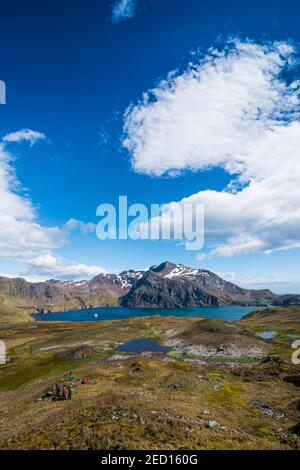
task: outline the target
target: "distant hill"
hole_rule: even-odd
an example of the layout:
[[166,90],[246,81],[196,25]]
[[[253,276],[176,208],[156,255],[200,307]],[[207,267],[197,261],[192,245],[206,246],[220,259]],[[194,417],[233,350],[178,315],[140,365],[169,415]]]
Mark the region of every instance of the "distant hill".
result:
[[300,307],[277,307],[275,308],[268,308],[263,310],[257,311],[252,312],[240,320],[239,323],[248,324],[266,327],[285,327],[283,328],[292,327],[296,327],[300,329]]
[[294,295],[290,294],[288,295],[284,295],[280,296],[275,300],[274,305],[279,306],[300,306],[300,295]]
[[80,281],[65,281],[51,280],[36,283],[27,281],[21,278],[14,278],[0,277],[0,320],[7,318],[24,319],[24,313],[41,313],[98,307],[118,305],[118,299],[128,292],[132,286],[143,274],[143,272],[130,270],[117,275],[118,274],[101,274],[89,281],[84,280]]
[[90,307],[111,305],[116,303],[118,296],[114,295],[100,286],[90,287],[89,282],[84,281],[80,282],[67,282],[51,281],[35,283],[28,282],[23,279],[12,279],[0,277],[0,301],[3,307],[10,307],[14,306],[28,312],[47,312],[65,310],[78,309]]

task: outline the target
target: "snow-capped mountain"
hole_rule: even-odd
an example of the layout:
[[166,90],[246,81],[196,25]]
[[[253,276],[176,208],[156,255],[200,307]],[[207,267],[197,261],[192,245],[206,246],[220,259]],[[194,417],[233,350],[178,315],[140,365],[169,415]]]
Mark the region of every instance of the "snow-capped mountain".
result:
[[121,305],[128,306],[159,307],[173,307],[215,305],[234,303],[251,304],[268,304],[273,302],[278,297],[269,290],[252,290],[244,289],[232,283],[226,281],[210,271],[190,268],[179,264],[174,264],[169,262],[165,262],[158,266],[152,266],[144,275],[141,279],[136,282],[128,293],[120,300]]
[[104,273],[97,276],[91,280],[89,284],[92,289],[98,288],[101,286],[111,292],[115,294],[119,297],[126,294],[138,280],[142,278],[144,274],[144,271],[138,271],[131,270],[127,271],[124,271],[119,274],[114,274]]

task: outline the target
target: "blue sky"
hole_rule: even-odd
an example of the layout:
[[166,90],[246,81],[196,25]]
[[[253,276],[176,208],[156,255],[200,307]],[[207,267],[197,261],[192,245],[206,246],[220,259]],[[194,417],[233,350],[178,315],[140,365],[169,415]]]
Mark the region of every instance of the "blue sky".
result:
[[[85,277],[95,274],[99,269],[114,270],[146,267],[167,259],[220,273],[228,279],[250,287],[270,287],[277,292],[300,292],[298,232],[297,193],[282,202],[282,211],[288,210],[288,222],[266,225],[267,220],[278,217],[279,203],[275,206],[264,201],[273,199],[267,183],[274,173],[274,182],[296,191],[288,175],[278,174],[278,162],[284,161],[286,149],[276,156],[276,172],[269,164],[267,177],[258,165],[268,150],[263,147],[253,165],[253,155],[246,156],[244,172],[235,171],[237,158],[226,161],[216,153],[206,153],[207,161],[200,154],[215,145],[208,141],[204,149],[197,140],[201,128],[203,107],[195,110],[197,120],[191,112],[191,103],[196,102],[189,90],[181,95],[173,78],[168,78],[172,92],[171,113],[165,121],[164,96],[156,98],[156,109],[142,102],[143,94],[155,87],[162,91],[161,81],[173,70],[190,88],[191,80],[185,75],[190,61],[197,68],[203,59],[212,60],[208,49],[215,46],[223,54],[230,37],[249,45],[248,37],[257,50],[244,53],[243,47],[235,43],[232,61],[246,70],[245,61],[250,57],[254,73],[262,68],[273,77],[260,88],[248,84],[251,96],[261,94],[265,115],[263,124],[286,129],[281,116],[270,123],[268,86],[274,87],[280,95],[274,106],[277,114],[284,115],[293,131],[289,138],[293,149],[298,139],[296,94],[291,97],[291,104],[287,110],[281,102],[290,96],[290,89],[282,91],[281,85],[295,83],[298,76],[297,64],[290,67],[289,61],[297,62],[300,35],[298,22],[300,7],[296,2],[264,1],[244,3],[236,1],[162,0],[110,1],[100,0],[80,1],[59,0],[30,1],[12,0],[1,6],[0,31],[1,64],[0,77],[7,85],[7,104],[0,107],[0,164],[10,167],[3,174],[3,212],[7,216],[0,225],[0,273],[11,275],[22,275],[31,279]],[[199,194],[208,207],[208,227],[221,226],[216,237],[207,236],[204,249],[199,256],[173,241],[98,240],[93,229],[84,228],[87,223],[97,223],[96,208],[101,203],[117,203],[119,195],[127,195],[130,203],[168,203]],[[219,196],[235,178],[241,178],[239,192],[254,180],[260,185],[264,218],[254,214],[244,220],[243,208],[261,205],[255,197],[240,204],[234,196],[229,206],[223,199],[218,206]],[[128,137],[131,145],[126,149],[122,143],[126,109],[130,106],[143,117],[143,126],[130,126]],[[223,224],[231,226],[241,220],[242,239],[237,233],[228,234]],[[187,133],[182,132],[181,121],[192,132],[193,156],[187,144]],[[222,142],[222,137],[213,120],[213,141]],[[73,230],[66,230],[65,225],[70,218],[80,221]],[[276,45],[279,40],[283,46],[293,43],[293,52],[285,52]],[[174,149],[167,159],[168,148],[163,141],[167,134]],[[220,224],[220,215],[236,212],[238,219],[228,218]],[[38,133],[29,140],[28,134],[14,134],[26,128]],[[262,64],[260,47],[265,47],[263,54],[273,62]],[[244,76],[232,75],[235,84],[245,83]],[[284,61],[278,73],[274,53]],[[152,126],[151,114],[159,125],[159,132]],[[209,198],[206,190],[215,191],[216,200]],[[12,208],[10,194],[19,196]],[[228,153],[237,153],[241,140]],[[211,213],[211,206],[217,207],[218,216]],[[178,128],[168,127],[172,121],[179,123]],[[177,177],[169,176],[173,169],[179,173]],[[289,165],[295,165],[297,156],[292,157]],[[178,109],[181,96],[187,100]],[[242,134],[243,143],[250,136]],[[250,102],[251,110],[259,106]],[[182,145],[181,154],[175,152]],[[133,144],[139,140],[139,149]],[[259,135],[265,142],[265,134]]]

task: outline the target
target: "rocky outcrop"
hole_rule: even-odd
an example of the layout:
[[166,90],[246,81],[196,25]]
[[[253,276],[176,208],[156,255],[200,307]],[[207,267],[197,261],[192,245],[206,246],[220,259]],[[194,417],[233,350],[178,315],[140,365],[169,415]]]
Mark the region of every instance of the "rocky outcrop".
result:
[[263,357],[270,351],[271,347],[268,343],[255,336],[255,332],[242,326],[221,320],[202,319],[184,328],[180,331],[170,332],[167,339],[168,345],[172,346],[177,352],[186,357],[193,357],[198,356],[202,358],[208,357],[219,358],[259,358]]

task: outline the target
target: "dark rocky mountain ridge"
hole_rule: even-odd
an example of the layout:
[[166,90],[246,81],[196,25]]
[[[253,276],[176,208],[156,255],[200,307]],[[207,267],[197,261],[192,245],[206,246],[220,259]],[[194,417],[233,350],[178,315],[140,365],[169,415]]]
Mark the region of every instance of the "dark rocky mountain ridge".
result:
[[168,308],[195,306],[206,306],[230,304],[239,303],[237,304],[262,305],[273,303],[278,296],[269,290],[251,290],[242,288],[221,278],[215,274],[206,270],[194,269],[181,265],[177,265],[169,262],[165,262],[160,265],[151,267],[133,286],[129,292],[119,300],[122,306],[158,307],[157,306]]

